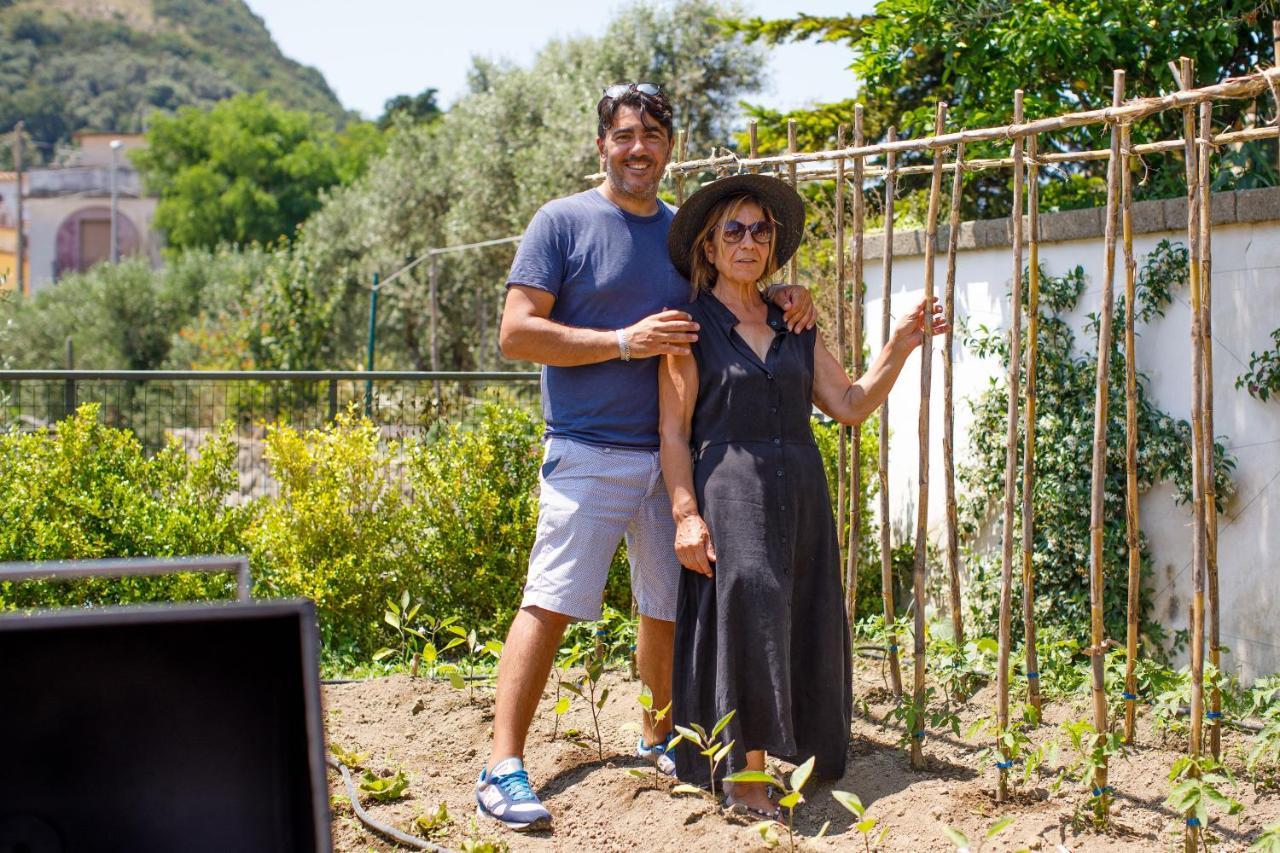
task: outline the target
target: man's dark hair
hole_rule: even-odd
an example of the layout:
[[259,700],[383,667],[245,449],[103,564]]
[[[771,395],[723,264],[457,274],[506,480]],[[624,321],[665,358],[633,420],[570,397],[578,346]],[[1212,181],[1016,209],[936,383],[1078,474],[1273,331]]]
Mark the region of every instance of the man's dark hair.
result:
[[598,138],[603,139],[612,126],[617,110],[622,107],[634,107],[641,113],[642,119],[649,118],[655,121],[664,128],[669,140],[673,135],[673,110],[664,92],[660,92],[656,95],[648,95],[632,86],[623,94],[615,98],[604,96],[597,105],[598,119]]

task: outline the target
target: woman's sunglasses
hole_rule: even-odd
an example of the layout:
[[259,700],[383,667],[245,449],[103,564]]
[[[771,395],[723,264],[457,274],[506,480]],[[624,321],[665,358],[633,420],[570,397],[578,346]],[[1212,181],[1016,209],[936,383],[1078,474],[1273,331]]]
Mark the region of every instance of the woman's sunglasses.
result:
[[750,233],[754,242],[758,244],[767,244],[772,241],[775,229],[774,223],[766,220],[758,221],[749,225],[731,219],[721,226],[722,237],[726,243],[737,243],[742,241],[746,234]]
[[619,83],[607,87],[602,91],[607,98],[618,99],[633,90],[650,97],[658,96],[662,91],[659,85],[646,82],[638,83]]

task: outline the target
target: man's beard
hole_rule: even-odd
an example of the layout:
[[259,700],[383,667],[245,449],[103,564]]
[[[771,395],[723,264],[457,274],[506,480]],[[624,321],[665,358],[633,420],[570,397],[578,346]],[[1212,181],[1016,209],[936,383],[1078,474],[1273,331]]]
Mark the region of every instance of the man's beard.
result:
[[627,175],[624,171],[616,169],[613,160],[605,158],[605,167],[606,177],[612,190],[620,196],[637,201],[651,201],[656,198],[661,179],[661,170],[655,168],[656,176],[639,191],[627,188]]

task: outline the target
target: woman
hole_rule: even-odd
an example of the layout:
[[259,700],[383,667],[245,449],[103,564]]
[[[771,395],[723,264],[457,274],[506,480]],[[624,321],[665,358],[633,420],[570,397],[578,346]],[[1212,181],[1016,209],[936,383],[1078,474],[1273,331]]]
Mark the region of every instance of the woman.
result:
[[[896,324],[889,341],[863,377],[852,383],[815,328],[798,334],[789,332],[779,310],[762,297],[764,283],[795,253],[803,234],[804,204],[793,188],[770,176],[742,175],[715,181],[692,195],[673,220],[668,245],[674,265],[693,283],[694,297],[687,309],[702,330],[690,356],[666,356],[660,376],[661,464],[677,527],[675,547],[684,571],[678,597],[672,718],[679,726],[697,722],[708,729],[731,710],[736,713],[721,737],[734,744],[716,774],[764,769],[766,751],[795,764],[815,756],[814,776],[837,779],[844,773],[852,703],[849,635],[841,588],[837,536],[822,461],[809,424],[812,405],[844,424],[859,424],[884,402],[909,353],[923,342],[924,301]],[[727,802],[771,818],[777,813],[762,783],[737,783],[729,790]],[[675,750],[678,776],[701,785],[709,782],[707,760],[686,742]],[[930,314],[935,335],[947,329],[936,304]]]

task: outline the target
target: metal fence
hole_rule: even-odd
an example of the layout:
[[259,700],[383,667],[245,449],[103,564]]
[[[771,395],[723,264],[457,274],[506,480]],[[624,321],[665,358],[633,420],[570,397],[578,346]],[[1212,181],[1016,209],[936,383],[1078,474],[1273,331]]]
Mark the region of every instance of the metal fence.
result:
[[97,403],[103,424],[132,431],[148,453],[161,449],[171,434],[192,451],[229,420],[235,426],[242,497],[276,493],[263,455],[267,425],[284,422],[299,430],[319,428],[333,422],[339,413],[352,409],[369,418],[387,441],[431,437],[442,422],[465,422],[482,402],[493,400],[535,411],[538,405],[538,372],[272,371],[0,370],[0,430],[32,431],[51,427],[85,403]]

